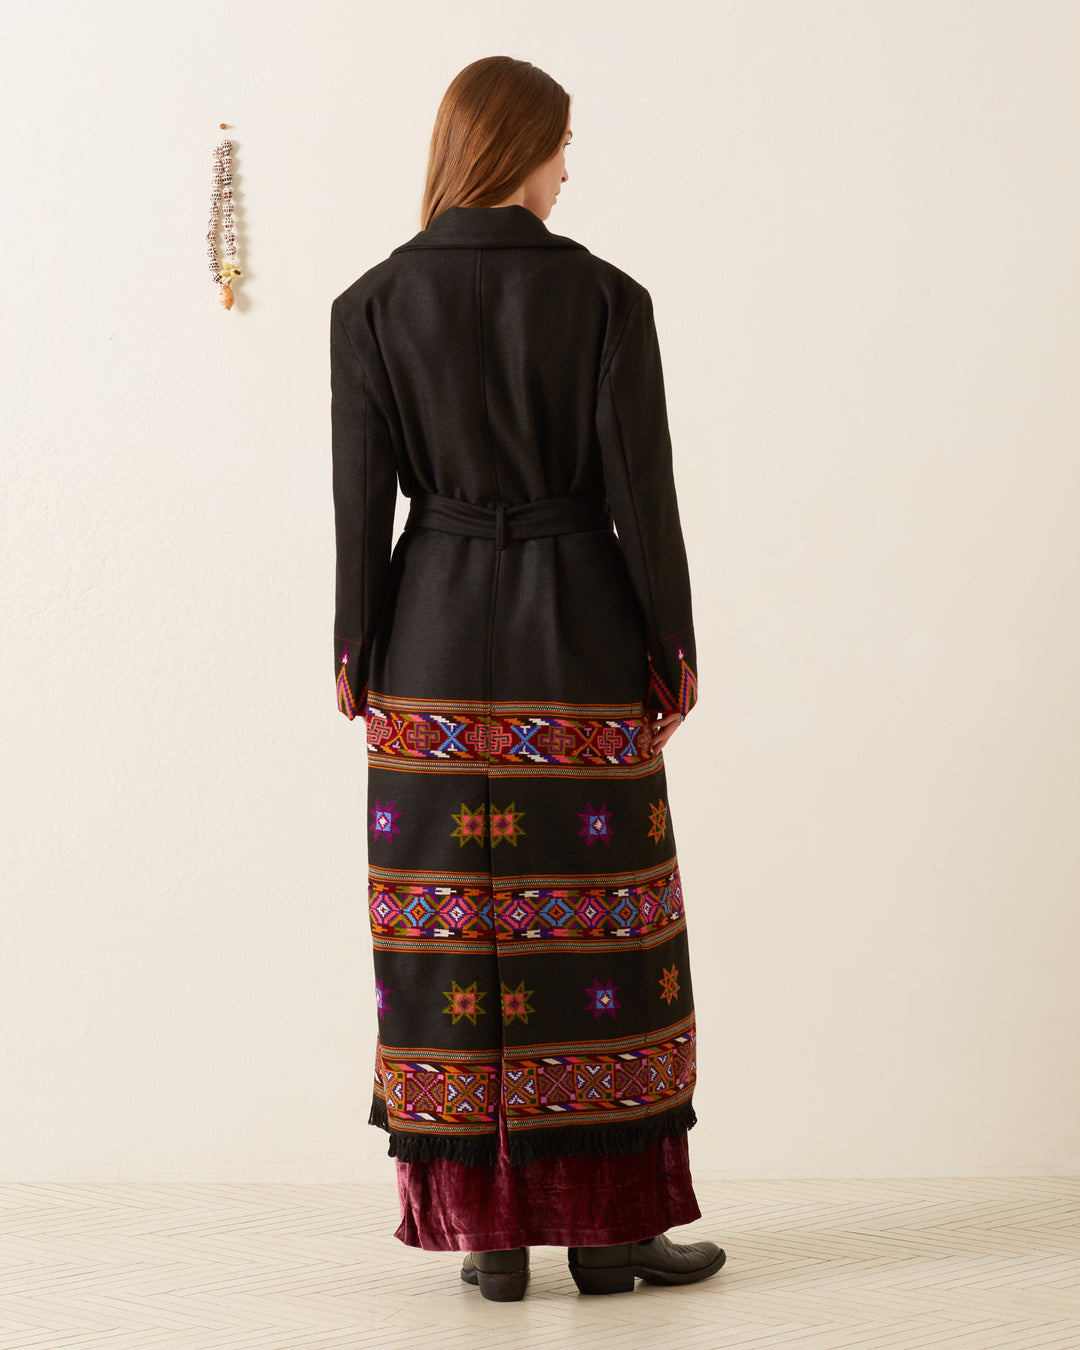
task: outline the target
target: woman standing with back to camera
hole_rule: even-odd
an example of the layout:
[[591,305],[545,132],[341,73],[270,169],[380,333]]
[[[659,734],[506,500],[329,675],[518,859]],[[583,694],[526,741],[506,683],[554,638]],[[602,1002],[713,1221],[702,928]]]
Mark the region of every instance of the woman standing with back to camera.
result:
[[[686,925],[662,749],[698,696],[690,584],[676,496],[661,364],[649,292],[629,275],[544,224],[567,176],[571,97],[545,73],[527,62],[494,56],[467,65],[446,90],[433,132],[420,231],[357,279],[331,305],[332,452],[336,542],[335,669],[339,709],[366,722],[369,893],[378,1029],[370,1123],[388,1132],[402,1210],[395,1236],[408,1246],[468,1252],[460,1275],[491,1299],[521,1299],[528,1281],[530,1245],[567,1246],[569,1271],[583,1294],[633,1290],[636,1276],[661,1285],[695,1282],[719,1271],[725,1254],[714,1242],[675,1245],[664,1230],[701,1218],[688,1167],[687,1131],[695,1122],[696,1030]],[[391,547],[397,486],[412,500],[405,529]]]

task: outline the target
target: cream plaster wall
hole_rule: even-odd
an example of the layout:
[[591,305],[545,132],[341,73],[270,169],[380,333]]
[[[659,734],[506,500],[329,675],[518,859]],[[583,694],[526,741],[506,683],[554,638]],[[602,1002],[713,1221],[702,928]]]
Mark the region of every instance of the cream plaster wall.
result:
[[[415,230],[430,126],[445,85],[469,60],[499,51],[536,61],[575,94],[569,180],[549,223],[637,276],[654,295],[695,595],[701,702],[665,753],[690,926],[701,1049],[691,1161],[699,1178],[1062,1174],[1080,1169],[1079,985],[1080,401],[1080,5],[1062,0],[787,0],[687,3],[146,4],[34,3],[3,20],[4,246],[0,710],[3,752],[0,1180],[390,1180],[385,1136],[366,1125],[376,1027],[366,912],[363,732],[334,705],[327,330],[330,299]],[[219,311],[203,257],[210,159],[223,120],[234,140],[242,280],[233,313]]]

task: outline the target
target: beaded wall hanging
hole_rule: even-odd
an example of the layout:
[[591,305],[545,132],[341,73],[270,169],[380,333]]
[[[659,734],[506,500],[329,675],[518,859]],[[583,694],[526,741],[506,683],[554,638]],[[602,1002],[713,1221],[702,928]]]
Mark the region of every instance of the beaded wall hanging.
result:
[[[231,283],[243,273],[235,263],[237,253],[232,206],[231,140],[225,138],[214,148],[210,200],[210,217],[207,232],[207,254],[214,283],[220,287],[219,298],[221,305],[227,310],[231,309],[235,299]],[[226,262],[219,267],[217,240],[220,213]],[[227,125],[222,123],[221,130]]]

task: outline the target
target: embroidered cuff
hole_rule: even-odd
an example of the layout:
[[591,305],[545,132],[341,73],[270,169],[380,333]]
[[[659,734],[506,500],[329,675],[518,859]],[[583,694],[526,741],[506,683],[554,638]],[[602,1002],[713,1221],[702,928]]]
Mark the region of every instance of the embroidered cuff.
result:
[[689,627],[661,638],[651,638],[648,643],[648,660],[649,682],[645,700],[645,708],[667,712],[678,711],[685,717],[697,701],[696,651],[693,628]]
[[366,657],[362,640],[349,639],[335,633],[335,667],[338,709],[351,720],[366,711],[367,696]]

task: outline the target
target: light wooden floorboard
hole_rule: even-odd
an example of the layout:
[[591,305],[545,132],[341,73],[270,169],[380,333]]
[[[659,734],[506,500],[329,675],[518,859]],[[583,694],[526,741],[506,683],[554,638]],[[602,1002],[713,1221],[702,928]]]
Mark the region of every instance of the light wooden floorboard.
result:
[[462,1254],[409,1249],[392,1236],[400,1215],[393,1178],[377,1185],[183,1184],[9,1184],[0,1186],[0,1350],[369,1350],[477,1350],[506,1346],[551,1350],[586,1344],[590,1350],[770,1350],[1080,1350],[1080,1178],[694,1183],[704,1218],[670,1234],[678,1242],[710,1237],[728,1252],[719,1274],[696,1285],[662,1288],[639,1281],[633,1294],[581,1296],[569,1276],[565,1248],[532,1248],[532,1280],[524,1301],[492,1303],[458,1278]]

